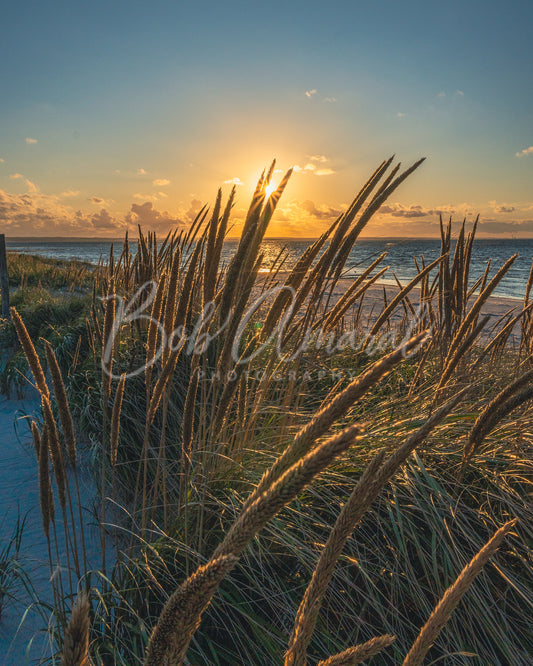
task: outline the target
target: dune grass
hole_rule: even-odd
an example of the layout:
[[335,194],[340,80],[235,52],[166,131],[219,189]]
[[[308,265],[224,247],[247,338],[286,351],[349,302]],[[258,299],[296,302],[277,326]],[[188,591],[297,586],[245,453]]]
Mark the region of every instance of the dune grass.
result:
[[[352,248],[372,216],[420,162],[401,173],[390,159],[380,165],[348,208],[286,273],[279,256],[266,279],[261,276],[261,242],[291,172],[268,199],[265,194],[275,164],[258,182],[234,257],[225,267],[219,262],[236,192],[224,204],[220,192],[211,213],[203,208],[190,230],[171,232],[163,242],[139,230],[137,253],[133,257],[127,237],[121,253],[94,274],[94,290],[87,326],[87,351],[78,369],[62,376],[50,346],[46,354],[54,388],[44,385],[41,360],[26,341],[25,350],[43,399],[44,425],[40,432],[40,463],[43,504],[50,498],[47,447],[51,449],[56,482],[62,487],[61,465],[75,464],[76,444],[70,422],[95,446],[98,468],[102,554],[114,547],[114,562],[104,557],[99,571],[82,574],[79,586],[87,591],[69,622],[67,596],[73,600],[83,553],[82,534],[75,534],[72,495],[67,483],[60,507],[65,528],[71,535],[70,580],[55,579],[57,645],[65,663],[80,663],[89,656],[97,664],[171,663],[256,664],[357,663],[379,652],[379,664],[421,663],[424,658],[460,664],[526,664],[533,650],[533,631],[524,618],[531,610],[531,456],[528,378],[530,339],[528,298],[516,321],[522,339],[517,350],[507,346],[510,316],[496,323],[491,340],[484,339],[483,305],[515,259],[482,276],[469,275],[476,230],[461,230],[452,252],[451,225],[442,223],[441,256],[429,266],[421,258],[418,275],[374,313],[362,307],[372,284],[381,276],[385,255],[374,261],[339,301],[331,298]],[[111,336],[121,302],[117,295],[153,316],[128,321]],[[483,410],[494,398],[503,408],[489,419]],[[13,312],[21,342],[32,337]],[[258,296],[274,285],[279,288],[250,311]],[[79,633],[84,647],[76,653],[71,638]],[[45,525],[61,523],[47,507]],[[498,548],[497,564],[479,572]],[[58,412],[50,410],[48,394],[54,394]],[[91,642],[87,644],[85,629],[90,612]]]
[[[65,261],[9,252],[7,256],[8,264],[11,303],[24,319],[25,325],[40,354],[45,355],[39,338],[46,338],[54,345],[58,357],[65,371],[88,353],[89,341],[87,335],[86,319],[90,309],[95,269],[86,263]],[[26,383],[24,375],[25,365],[23,355],[17,352],[17,336],[12,322],[0,318],[0,348],[2,352],[0,363],[0,391],[8,396],[21,394]]]

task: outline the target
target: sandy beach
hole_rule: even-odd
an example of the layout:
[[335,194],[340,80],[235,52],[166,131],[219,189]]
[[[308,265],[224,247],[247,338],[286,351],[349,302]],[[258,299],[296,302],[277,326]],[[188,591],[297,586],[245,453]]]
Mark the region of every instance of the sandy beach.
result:
[[[12,400],[0,395],[0,455],[2,474],[2,483],[0,487],[0,553],[9,541],[17,523],[17,517],[26,518],[19,559],[22,568],[31,581],[33,591],[28,591],[20,579],[15,581],[13,592],[15,599],[6,599],[0,622],[0,666],[21,666],[32,663],[37,659],[51,657],[50,639],[44,630],[50,613],[46,609],[38,610],[35,604],[37,600],[47,603],[52,602],[47,544],[43,530],[39,501],[38,470],[29,426],[30,418],[40,419],[40,405],[37,392],[29,386],[22,400]],[[94,568],[99,566],[99,532],[90,525],[94,521],[86,520],[87,542],[90,546],[89,559]],[[85,472],[81,477],[82,504],[85,510],[89,510],[95,497],[94,486],[89,474]],[[60,516],[56,515],[57,530],[60,559],[64,553],[64,536]]]

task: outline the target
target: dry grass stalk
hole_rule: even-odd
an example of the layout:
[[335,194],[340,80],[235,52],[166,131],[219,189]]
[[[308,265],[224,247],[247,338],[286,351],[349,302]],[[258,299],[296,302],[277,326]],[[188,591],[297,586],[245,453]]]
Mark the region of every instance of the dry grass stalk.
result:
[[77,455],[73,421],[63,380],[56,356],[50,344],[45,341],[45,350],[56,401],[59,413],[60,421],[65,443],[67,454],[71,465],[74,469],[76,466]]
[[[114,344],[114,337],[112,345],[110,344],[111,336],[114,324],[116,308],[116,302],[114,297],[115,291],[115,281],[113,275],[110,280],[105,303],[105,308],[103,330],[103,362],[102,385],[102,396],[104,415],[107,413],[107,407],[111,392],[111,377],[113,364]],[[104,361],[106,354],[108,358]]]
[[184,254],[188,254],[192,246],[196,242],[197,244],[198,234],[200,229],[207,215],[208,210],[208,206],[204,205],[197,215],[191,226],[189,230],[183,239],[182,246],[184,250]]
[[349,536],[364,514],[379,495],[382,489],[417,446],[424,441],[431,431],[445,418],[467,393],[466,388],[432,415],[426,421],[418,430],[411,434],[399,448],[384,461],[385,451],[381,451],[374,457],[361,477],[350,497],[344,506],[329,536],[298,610],[290,640],[285,666],[305,666],[307,649],[315,626],[322,600],[332,575],[334,567]]
[[150,400],[146,418],[147,425],[151,424],[159,406],[161,399],[169,381],[171,380],[178,358],[185,344],[185,340],[183,340],[178,348],[171,350],[170,354],[167,359],[159,377],[154,387]]
[[382,487],[396,472],[400,465],[404,463],[417,446],[423,442],[432,431],[468,394],[472,390],[472,386],[467,386],[459,392],[430,416],[419,429],[407,437],[403,444],[399,447],[387,458],[379,469],[376,475],[371,492],[375,494],[376,497]]
[[[172,264],[167,285],[166,298],[163,317],[163,324],[168,340],[174,329],[177,305],[177,297],[178,293],[181,258],[181,253],[179,247],[174,253],[172,260]],[[166,361],[170,353],[170,349],[166,347],[163,354],[163,363]]]
[[285,666],[305,666],[307,661],[307,649],[315,627],[322,601],[337,561],[348,538],[363,514],[361,509],[366,509],[369,504],[368,495],[373,483],[377,471],[382,464],[386,453],[384,448],[371,460],[342,509],[328,537],[296,615],[285,660]]
[[39,457],[39,488],[40,504],[43,527],[47,540],[49,539],[49,529],[50,523],[53,519],[53,497],[51,489],[49,470],[49,458],[48,439],[45,426],[40,438]]
[[[314,244],[308,247],[302,256],[298,260],[286,279],[284,285],[286,287],[290,287],[295,290],[299,288],[306,275],[309,268],[321,249],[328,235],[333,227],[333,224]],[[270,308],[263,327],[263,334],[266,338],[270,335],[278,323],[281,315],[291,299],[291,293],[288,288],[279,291]]]
[[49,391],[43,370],[34,345],[24,324],[19,314],[13,306],[10,310],[12,319],[14,325],[20,342],[39,391],[44,396],[49,397]]
[[457,348],[461,345],[464,336],[470,327],[475,323],[483,305],[492,293],[496,287],[515,261],[518,255],[515,254],[505,262],[505,263],[497,272],[490,282],[480,294],[463,320],[450,344],[445,364],[446,365],[453,356]]
[[[348,232],[351,224],[374,189],[393,162],[394,156],[386,160],[378,167],[358,194],[344,215],[332,243],[333,253],[326,263],[331,264],[327,267],[329,274],[334,274],[337,280],[359,235],[371,218],[374,211],[367,207],[367,214],[363,214],[353,228]],[[374,200],[382,194],[392,181],[400,167],[399,163],[392,170],[380,186],[373,199]]]
[[517,379],[502,390],[484,409],[478,417],[470,433],[468,441],[463,454],[462,470],[463,469],[487,436],[496,425],[508,414],[519,406],[533,397],[533,370],[529,370],[522,374]]
[[[234,309],[230,319],[229,324],[224,332],[225,340],[218,360],[217,371],[222,376],[229,372],[232,361],[232,352],[243,315],[245,312],[249,297],[256,280],[262,261],[263,255],[260,255],[251,269],[249,274],[242,287],[239,291],[240,295],[236,301]],[[239,364],[235,370],[239,372],[244,368],[243,364]],[[221,423],[217,423],[216,427],[220,427]]]
[[[84,536],[80,491],[76,467],[77,459],[77,449],[73,421],[64,384],[59,366],[54,351],[49,343],[45,341],[45,350],[48,364],[50,371],[55,398],[58,408],[62,432],[64,437],[67,454],[69,461],[74,471],[74,476],[78,505],[79,520],[81,529],[81,535],[84,561],[86,566],[85,534]],[[69,489],[65,478],[65,488],[69,497],[69,509],[72,520],[74,526],[73,509]],[[54,434],[57,434],[57,429],[49,428],[52,438],[52,451],[54,451]],[[77,552],[77,543],[76,534],[74,530],[73,534],[75,547]],[[75,556],[76,565],[78,566],[78,555],[76,551]],[[63,457],[60,449],[60,457],[62,462]]]
[[46,425],[48,438],[48,444],[52,460],[55,477],[58,490],[58,494],[61,507],[65,510],[66,504],[66,479],[64,462],[56,424],[52,411],[49,398],[45,395],[41,396],[44,420]]
[[153,360],[156,352],[159,329],[158,324],[161,318],[164,297],[166,284],[166,275],[162,275],[159,280],[157,286],[156,294],[153,301],[150,315],[151,317],[148,328],[146,347],[146,362],[145,379],[147,391],[148,396],[151,388],[151,378],[153,370]]
[[191,461],[191,453],[194,434],[194,423],[196,399],[199,381],[199,370],[196,365],[190,378],[183,412],[182,429],[183,427],[181,458],[180,462],[179,505],[180,508],[184,505],[188,478]]
[[442,261],[446,259],[446,255],[440,257],[426,267],[402,289],[395,296],[379,316],[372,328],[371,327],[370,336],[374,336],[388,319],[396,307],[417,284],[434,268],[439,265]]
[[350,648],[337,655],[333,656],[326,660],[318,662],[318,666],[354,666],[364,662],[379,653],[383,650],[391,645],[395,641],[395,636],[389,635],[382,635],[384,636],[375,637],[364,643]]
[[490,315],[486,315],[482,320],[476,323],[472,330],[466,333],[452,356],[449,355],[437,386],[435,390],[435,400],[437,400],[441,392],[452,375],[460,361],[472,346],[479,335],[490,319]]
[[218,267],[218,260],[216,253],[217,228],[219,220],[222,200],[222,192],[220,188],[217,193],[217,196],[211,219],[208,226],[208,234],[206,246],[206,251],[204,267],[203,292],[203,305],[213,300],[215,290]]
[[[352,286],[350,288],[343,297],[334,306],[328,316],[324,324],[324,329],[329,330],[333,329],[338,324],[341,319],[352,306],[361,299],[371,286],[383,276],[389,267],[385,267],[353,293]],[[347,296],[348,291],[352,291],[350,295],[351,297],[344,300],[344,296]]]
[[32,420],[30,427],[35,450],[36,454],[37,461],[39,461],[40,457],[41,436],[36,422]]
[[[278,202],[284,191],[292,174],[292,169],[289,169],[284,175],[275,191],[268,197],[261,212],[256,226],[254,235],[247,254],[246,259],[241,271],[240,284],[243,284],[256,261],[260,246]],[[270,182],[272,174],[269,171],[269,175],[265,183],[265,187]]]
[[232,555],[214,559],[201,567],[193,574],[170,596],[163,609],[150,638],[145,659],[145,666],[179,666],[183,663],[190,641],[200,622],[201,616],[223,579],[236,564],[238,558]]
[[182,424],[183,430],[182,443],[182,447],[184,459],[188,459],[192,447],[194,424],[194,415],[199,378],[199,369],[195,368],[190,379],[183,411],[183,419]]
[[112,465],[116,465],[120,428],[120,418],[122,407],[126,376],[122,374],[118,384],[115,396],[112,413],[111,422],[110,451],[110,460]]
[[245,507],[264,492],[290,467],[308,452],[316,440],[328,431],[335,421],[339,418],[377,382],[410,353],[423,343],[427,337],[426,332],[416,336],[392,352],[373,364],[370,369],[352,381],[341,393],[336,396],[299,432],[294,440],[270,469],[266,471],[259,483],[257,488],[246,502]]
[[499,350],[503,349],[507,342],[509,337],[518,321],[522,320],[522,331],[524,328],[524,323],[531,315],[533,308],[533,302],[531,302],[507,323],[488,344],[482,352],[474,364],[473,369],[480,365],[486,356],[491,352],[495,353]]
[[80,592],[78,596],[65,631],[61,661],[61,666],[90,666],[91,662],[89,655],[89,643],[90,621],[89,617],[90,605],[89,599],[84,592]]
[[181,664],[192,636],[200,621],[200,616],[225,576],[235,564],[243,550],[256,533],[279,511],[287,504],[319,473],[351,445],[358,435],[359,429],[355,427],[350,427],[322,444],[292,467],[265,493],[258,498],[234,523],[208,563],[189,578],[167,603],[150,640],[146,661],[146,665]]
[[198,242],[193,253],[189,261],[189,265],[185,275],[177,308],[174,326],[176,328],[186,323],[189,314],[194,292],[193,288],[196,277],[196,268],[201,258],[203,247],[203,242]]
[[[393,171],[379,189],[365,210],[364,210],[356,224],[350,233],[347,242],[353,245],[361,232],[374,214],[407,177],[415,171],[426,159],[422,158],[395,178],[394,177],[401,166],[398,164]],[[346,258],[350,252],[345,252]],[[389,165],[393,158],[388,161]]]
[[346,211],[341,215],[335,232],[328,247],[312,273],[311,277],[320,275],[321,280],[335,268],[338,276],[349,253],[349,245],[354,243],[359,233],[370,218],[371,214],[367,216],[366,221],[361,225],[360,220],[346,237],[348,231],[353,221],[370,194],[393,161],[393,156],[381,163],[356,196]]
[[500,546],[504,538],[514,527],[517,522],[515,518],[503,525],[460,573],[454,584],[448,588],[441,600],[434,610],[426,623],[422,628],[414,644],[403,662],[403,666],[420,666],[426,655],[454,610],[481,570]]
[[234,204],[236,193],[236,186],[234,185],[231,191],[218,227],[217,237],[213,256],[213,260],[217,267],[219,266],[224,241],[228,230],[228,223],[232,208]]
[[347,450],[352,443],[358,438],[360,430],[357,426],[351,426],[319,445],[304,457],[296,462],[275,482],[262,494],[252,493],[255,497],[252,503],[248,503],[227,533],[221,544],[217,547],[214,557],[230,554],[239,555],[256,533],[300,492],[309,484],[314,477],[322,471],[337,457]]
[[[63,518],[63,527],[65,534],[65,542],[69,544],[69,532],[67,516],[67,493],[68,495],[68,506],[72,521],[73,530],[72,534],[74,545],[73,552],[76,574],[80,574],[76,536],[74,525],[72,504],[66,474],[64,460],[56,423],[53,414],[49,398],[45,395],[41,395],[41,400],[47,439],[47,449],[49,450],[57,486],[59,501],[62,510]],[[72,592],[72,576],[70,566],[70,550],[67,546],[66,551],[67,567],[70,586]]]

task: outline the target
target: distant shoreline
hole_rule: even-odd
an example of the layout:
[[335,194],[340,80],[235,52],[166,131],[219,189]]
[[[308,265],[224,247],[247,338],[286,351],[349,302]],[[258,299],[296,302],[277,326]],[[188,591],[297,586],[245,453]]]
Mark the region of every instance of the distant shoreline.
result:
[[[116,237],[110,237],[42,236],[8,236],[6,233],[6,243],[23,242],[75,242],[79,243],[124,242],[124,236]],[[363,241],[384,241],[388,242],[407,241],[439,241],[441,236],[363,236],[358,240]],[[309,242],[317,241],[318,237],[266,237],[264,241],[276,241]],[[502,241],[533,240],[533,236],[525,238],[518,239],[514,237],[497,237],[493,236],[483,237],[476,236],[476,242],[483,241]],[[224,241],[238,242],[241,237],[229,237]],[[164,240],[165,236],[164,234],[160,236],[160,240]],[[132,238],[129,242],[135,242]]]

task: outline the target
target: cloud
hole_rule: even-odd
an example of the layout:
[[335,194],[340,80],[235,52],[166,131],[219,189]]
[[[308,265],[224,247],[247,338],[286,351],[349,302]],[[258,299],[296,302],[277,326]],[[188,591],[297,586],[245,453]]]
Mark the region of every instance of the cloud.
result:
[[187,222],[193,222],[197,216],[203,205],[201,201],[197,199],[193,198],[190,203],[189,207],[184,216]]
[[160,191],[157,193],[160,197],[167,198],[168,196],[168,194],[164,192]]
[[100,213],[96,213],[91,216],[91,222],[94,227],[98,229],[115,229],[121,226],[124,226],[124,224],[118,224],[116,219],[110,215],[106,209],[101,209]]
[[530,147],[523,149],[523,150],[516,153],[515,156],[520,158],[521,157],[527,156],[533,154],[533,146],[530,146]]
[[[165,211],[156,210],[151,202],[139,203],[132,203],[131,208],[126,215],[111,212],[106,205],[100,207],[99,212],[89,213],[78,210],[67,204],[63,195],[74,196],[74,190],[67,191],[61,195],[52,195],[41,193],[33,183],[33,188],[21,194],[13,194],[0,189],[0,215],[5,233],[11,236],[85,236],[92,231],[102,235],[115,234],[124,230],[128,225],[135,226],[139,223],[151,229],[166,233],[168,229],[177,225],[188,225],[193,221],[202,206],[200,201],[193,199],[188,206],[182,206],[181,210],[175,215]],[[103,202],[99,197],[92,197]]]
[[333,97],[325,97],[323,100],[324,102],[329,103],[333,103],[337,102],[337,98]]
[[311,155],[307,158],[311,161],[322,163],[329,161],[327,157],[323,155],[318,154],[316,155]]
[[308,98],[310,98],[314,95],[317,94],[317,90],[316,89],[312,89],[305,92],[305,96]]
[[66,190],[60,194],[60,196],[66,198],[71,197],[75,197],[79,195],[81,191],[77,190]]
[[311,162],[302,167],[299,165],[294,165],[293,170],[295,173],[310,174],[317,176],[326,176],[334,174],[336,172],[330,168],[317,168],[317,166]]
[[29,192],[36,192],[38,191],[38,187],[33,182],[28,179],[26,179],[23,175],[19,173],[14,173],[16,174],[10,174],[9,177],[11,179],[23,179],[27,186]]
[[26,144],[35,144],[39,141],[38,140],[30,137],[26,137],[25,140]]
[[438,98],[444,98],[446,97],[446,93],[444,91],[440,91],[437,95]]
[[379,212],[380,214],[389,215],[393,217],[413,219],[426,217],[437,216],[444,213],[453,214],[454,210],[445,210],[444,208],[438,209],[432,209],[417,205],[406,206],[401,204],[393,204],[389,205],[384,205],[380,207]]
[[6,161],[2,158],[0,158],[0,163],[4,163]]
[[498,206],[494,207],[495,212],[500,213],[511,213],[517,210],[514,206],[499,205],[501,206]]
[[152,202],[148,201],[142,204],[133,203],[130,210],[124,219],[130,224],[139,224],[144,227],[154,230],[166,231],[170,227],[184,225],[184,220],[173,216],[167,211],[162,212],[155,209]]
[[507,222],[491,220],[486,221],[481,221],[479,225],[479,230],[481,233],[504,234],[531,233],[533,232],[533,220],[527,220]]
[[464,92],[458,89],[457,89],[454,94],[454,96],[459,97],[464,97]]
[[30,191],[23,194],[13,194],[0,190],[0,217],[9,235],[34,235],[38,234],[51,236],[72,234],[83,235],[90,223],[89,219],[79,211],[75,212],[72,208],[63,204],[57,196],[43,194],[38,191]]
[[156,179],[152,181],[153,183],[153,185],[161,187],[161,186],[165,186],[169,184],[170,184],[170,180],[166,179]]
[[224,184],[231,184],[235,185],[240,186],[244,184],[240,179],[239,177],[235,177],[224,181]]
[[314,218],[320,220],[326,220],[335,219],[339,215],[341,211],[337,209],[327,206],[317,206],[316,203],[310,200],[304,200],[300,205],[301,209],[307,213]]
[[145,201],[156,201],[158,200],[158,196],[153,194],[147,194],[135,193],[133,196],[134,198]]
[[406,114],[402,112],[398,112],[396,115],[397,118],[402,118],[406,116]]
[[147,173],[145,169],[143,168],[138,168],[137,170],[137,174],[140,175],[146,175]]
[[106,200],[104,198],[97,196],[93,196],[87,199],[87,200],[92,204],[99,206],[105,206],[109,207],[110,205],[114,204],[114,200],[110,199]]
[[322,221],[325,220],[332,221],[338,217],[342,211],[340,208],[335,208],[325,205],[317,204],[311,200],[298,201],[294,200],[279,209],[279,215],[277,211],[275,216],[285,222],[304,220]]

